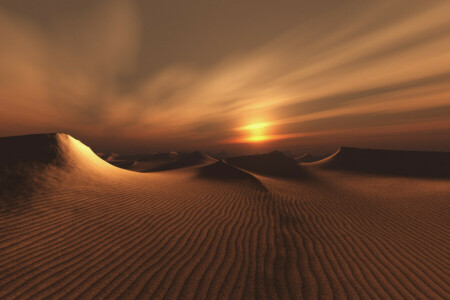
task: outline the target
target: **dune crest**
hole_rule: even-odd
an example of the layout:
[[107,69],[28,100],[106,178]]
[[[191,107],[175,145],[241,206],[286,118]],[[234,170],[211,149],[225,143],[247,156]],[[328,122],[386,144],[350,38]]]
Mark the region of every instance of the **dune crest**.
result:
[[263,184],[254,176],[222,160],[215,163],[199,168],[198,175],[203,178],[214,179],[228,182],[233,181],[243,184],[250,185],[259,189],[267,191]]
[[310,163],[320,161],[332,155],[329,153],[323,153],[315,155],[313,155],[309,153],[304,153],[304,154],[295,158],[295,160],[299,163]]
[[118,155],[118,154],[111,158],[111,156],[105,158],[105,155],[101,156],[104,160],[113,165],[120,168],[138,172],[145,172],[166,164],[177,161],[182,156],[176,152],[168,152],[164,153],[154,152],[153,153],[149,153],[133,155]]
[[22,198],[31,194],[40,188],[44,190],[49,189],[55,184],[69,180],[75,181],[80,180],[88,180],[99,175],[107,177],[117,173],[121,169],[118,169],[104,161],[99,157],[88,147],[79,141],[69,135],[61,133],[53,133],[49,134],[41,134],[7,137],[0,138],[0,196],[3,200],[0,205],[11,207],[18,198]]
[[57,166],[63,168],[80,168],[85,167],[101,169],[106,168],[115,169],[105,162],[88,147],[81,142],[66,134],[62,133],[51,133],[49,134],[39,134],[9,137],[0,138],[0,166],[3,168],[7,167],[11,168],[15,165],[39,166],[50,165]]
[[450,153],[445,152],[409,151],[365,149],[346,147],[341,147],[337,152],[330,157],[313,164],[324,169],[331,169],[352,171],[356,172],[392,175],[422,177],[450,177]]
[[307,152],[302,155],[295,158],[296,161],[299,162],[311,162],[315,161],[314,157],[309,153]]
[[263,175],[279,177],[294,178],[307,177],[307,174],[303,168],[299,166],[295,160],[278,151],[274,151],[267,154],[262,154],[242,156],[234,157],[226,159],[226,162],[245,170]]

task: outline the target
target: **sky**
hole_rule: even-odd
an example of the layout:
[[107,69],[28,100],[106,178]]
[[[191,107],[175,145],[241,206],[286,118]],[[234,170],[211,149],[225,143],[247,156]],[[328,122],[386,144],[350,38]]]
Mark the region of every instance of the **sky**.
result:
[[391,149],[450,151],[450,9],[450,0],[334,1],[220,1],[66,0],[0,0],[0,136],[55,132],[66,132],[96,150],[123,153],[142,153],[152,151],[191,150],[266,151],[275,149],[296,151],[327,152],[345,146]]

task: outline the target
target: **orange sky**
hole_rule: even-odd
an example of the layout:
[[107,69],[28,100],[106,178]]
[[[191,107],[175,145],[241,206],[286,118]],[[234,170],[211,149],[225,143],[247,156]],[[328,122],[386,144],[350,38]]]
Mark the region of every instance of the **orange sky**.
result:
[[342,145],[364,147],[450,151],[450,1],[305,1],[242,1],[179,3],[148,3],[153,1],[114,0],[106,1],[12,1],[0,0],[0,136],[47,132],[67,132],[98,151],[135,152],[190,149],[291,149],[301,151],[331,151]]

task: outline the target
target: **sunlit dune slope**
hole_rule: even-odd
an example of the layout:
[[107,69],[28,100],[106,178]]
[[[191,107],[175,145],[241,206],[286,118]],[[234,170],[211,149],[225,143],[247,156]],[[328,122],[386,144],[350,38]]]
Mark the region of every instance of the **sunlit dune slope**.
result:
[[88,147],[79,141],[66,134],[60,133],[52,133],[50,134],[40,134],[0,138],[0,165],[2,171],[7,170],[18,172],[25,172],[29,169],[38,169],[52,166],[67,170],[83,170],[83,172],[101,172],[115,170],[117,169],[105,162],[100,158]]
[[[323,299],[449,299],[450,285],[448,238],[450,230],[448,219],[450,179],[397,177],[329,170],[309,165],[304,165],[316,180],[291,180],[285,177],[254,174],[226,162],[207,161],[165,172],[137,173],[115,167],[102,160],[80,142],[65,134],[49,134],[0,139],[1,158],[0,263],[0,299]],[[288,161],[276,152],[250,159],[254,166],[259,161],[266,173],[279,174],[282,161]]]
[[294,159],[288,157],[281,152],[275,151],[267,154],[263,154],[251,155],[228,158],[225,160],[229,163],[243,169],[263,175],[283,177],[307,177],[307,173],[297,163]]
[[120,174],[120,170],[99,158],[89,147],[68,135],[60,133],[52,133],[0,138],[0,208],[15,206],[18,197],[29,195],[37,191],[43,191],[51,189],[52,187],[68,180],[72,182],[87,181],[98,176],[105,177],[112,177]]
[[345,147],[341,147],[335,154],[330,157],[316,163],[319,168],[343,170],[389,175],[417,176],[418,177],[450,177],[450,152],[436,152],[414,151],[382,150],[366,149],[362,149]]

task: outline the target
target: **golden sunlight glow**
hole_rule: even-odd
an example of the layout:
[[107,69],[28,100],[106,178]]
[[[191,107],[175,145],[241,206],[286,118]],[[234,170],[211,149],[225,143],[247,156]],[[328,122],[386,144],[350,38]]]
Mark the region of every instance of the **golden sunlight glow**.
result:
[[244,126],[236,128],[238,130],[252,130],[264,128],[269,126],[272,124],[269,122],[260,122],[262,123],[257,123],[251,124]]
[[247,138],[245,138],[245,141],[250,142],[260,142],[265,141],[270,139],[270,137],[268,136],[263,136],[260,135],[256,136],[251,136]]
[[[450,41],[449,29],[450,1],[399,0],[393,1],[361,1],[343,0],[348,4],[328,6],[335,1],[292,1],[292,5],[279,6],[269,18],[261,18],[258,27],[239,31],[249,21],[244,17],[235,18],[232,26],[221,26],[238,10],[242,10],[241,15],[256,19],[262,17],[252,5],[232,5],[224,11],[221,5],[211,7],[211,17],[191,26],[174,26],[169,16],[190,23],[181,10],[173,12],[163,4],[146,4],[142,1],[119,0],[103,1],[83,7],[86,1],[66,0],[75,4],[77,17],[72,19],[72,10],[52,10],[51,21],[40,24],[42,16],[26,1],[0,1],[0,40],[7,40],[0,48],[0,132],[2,136],[64,130],[82,138],[103,150],[146,152],[167,149],[190,149],[219,150],[219,143],[241,143],[250,148],[286,149],[308,135],[300,142],[330,149],[340,144],[402,148],[447,150],[448,130],[441,128],[448,121]],[[194,35],[197,39],[182,53],[172,50],[183,46],[186,40],[165,37]],[[410,129],[395,142],[393,136],[406,127],[419,123],[428,130]],[[215,43],[209,37],[215,34],[227,36],[227,43]],[[376,136],[357,136],[351,134],[360,130],[375,132]],[[371,126],[389,126],[390,132],[377,131]],[[51,7],[51,1],[40,1],[41,7]],[[344,140],[338,140],[334,133],[340,129]],[[142,16],[157,17],[148,23]],[[159,42],[162,47],[152,47],[153,42]],[[156,10],[169,13],[153,15]]]
[[266,141],[271,140],[271,135],[269,135],[267,131],[267,127],[271,126],[273,124],[270,122],[255,122],[241,127],[235,128],[235,130],[240,131],[246,131],[247,133],[245,137],[241,138],[240,137],[241,142],[248,143],[257,143]]

